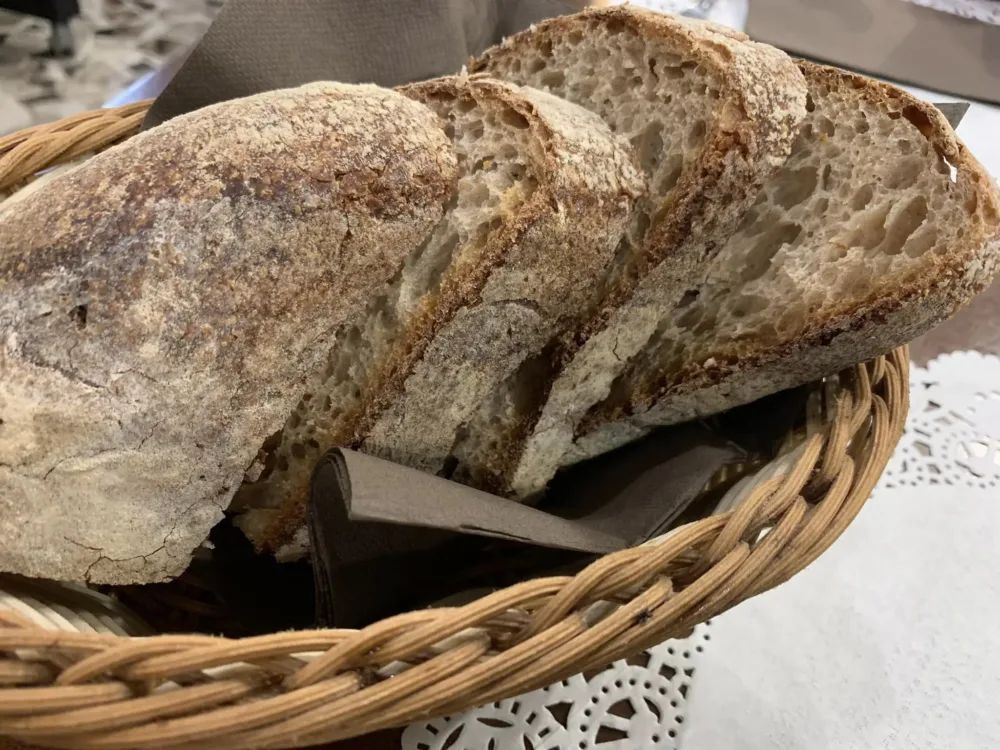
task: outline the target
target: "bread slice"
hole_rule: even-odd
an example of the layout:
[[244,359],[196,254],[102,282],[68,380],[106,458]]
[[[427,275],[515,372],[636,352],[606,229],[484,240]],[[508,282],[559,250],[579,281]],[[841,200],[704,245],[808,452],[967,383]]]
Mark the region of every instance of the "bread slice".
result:
[[[526,362],[524,371],[508,381],[464,428],[452,451],[456,478],[500,493],[511,490],[510,481],[546,398],[564,410],[564,437],[571,440],[573,423],[607,394],[613,380],[644,345],[686,290],[702,279],[707,264],[736,227],[763,184],[788,156],[798,123],[805,114],[805,80],[792,60],[775,48],[754,43],[743,34],[708,23],[666,16],[623,5],[554,19],[515,36],[470,63],[471,69],[543,89],[596,112],[618,133],[631,140],[651,187],[634,215],[611,274],[602,284],[603,305],[595,316],[542,359]],[[555,387],[552,381],[570,362],[575,363]]]
[[179,575],[225,509],[264,439],[280,428],[339,326],[390,281],[406,254],[423,242],[440,219],[459,173],[453,148],[429,108],[391,91],[368,86],[317,84],[219,104],[172,120],[74,167],[0,210],[0,570],[44,578],[118,584],[155,582]]
[[1000,259],[1000,218],[994,182],[967,151],[939,111],[896,88],[837,69],[800,62],[810,90],[807,115],[788,161],[765,187],[741,225],[716,258],[705,281],[685,291],[673,314],[664,319],[656,334],[616,380],[607,398],[595,405],[575,427],[574,441],[561,457],[544,456],[540,450],[526,452],[519,472],[537,486],[558,467],[621,445],[654,427],[712,414],[827,375],[900,346],[954,313],[992,279]]
[[458,155],[461,175],[443,219],[427,242],[410,254],[387,292],[371,302],[363,317],[339,331],[323,374],[314,380],[290,417],[260,479],[244,486],[239,502],[250,509],[239,522],[261,549],[279,552],[282,558],[298,556],[310,472],[320,452],[334,446],[349,446],[431,472],[444,471],[458,428],[491,391],[594,306],[596,282],[605,275],[644,183],[628,147],[597,116],[547,94],[480,77],[452,77],[405,87],[401,92],[435,110]]

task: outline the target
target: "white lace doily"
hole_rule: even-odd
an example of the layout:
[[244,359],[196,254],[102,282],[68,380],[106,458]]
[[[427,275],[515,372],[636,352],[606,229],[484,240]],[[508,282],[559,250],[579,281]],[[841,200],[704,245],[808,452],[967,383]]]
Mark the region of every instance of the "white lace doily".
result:
[[670,750],[678,747],[685,716],[686,701],[696,665],[710,639],[710,623],[697,627],[688,639],[667,641],[637,657],[619,662],[590,678],[580,675],[540,690],[461,714],[410,726],[403,734],[402,745],[405,750]]
[[908,748],[952,750],[995,747],[1000,736],[1000,628],[1000,510],[997,487],[1000,476],[1000,359],[971,352],[948,354],[911,373],[911,409],[904,438],[871,499],[839,541],[807,569],[787,583],[720,616],[713,623],[712,649],[704,654],[688,705],[684,750],[762,750]]
[[[865,577],[854,570],[841,574],[837,555],[850,555],[851,544],[877,551],[880,544],[907,548],[905,521],[891,525],[898,512],[888,501],[922,494],[937,503],[963,503],[971,492],[994,501],[1000,473],[1000,359],[971,352],[949,354],[911,372],[911,405],[906,432],[869,504],[845,538],[808,570],[788,584],[698,628],[689,639],[666,642],[637,659],[619,662],[589,679],[579,676],[548,688],[459,715],[410,726],[403,735],[403,750],[642,750],[657,748],[708,750],[727,748],[882,747],[879,743],[823,744],[825,729],[805,743],[789,727],[812,721],[807,711],[788,709],[788,697],[768,697],[768,688],[759,688],[754,681],[763,675],[791,694],[806,692],[801,699],[809,706],[827,706],[830,697],[821,690],[809,697],[810,674],[830,669],[850,676],[852,667],[829,667],[828,659],[838,659],[837,645],[853,653],[851,644],[836,641],[851,638],[851,628],[836,620],[810,636],[797,636],[806,643],[791,661],[782,639],[795,643],[795,633],[781,632],[775,622],[787,622],[814,605],[795,593],[804,587],[818,602],[853,602],[849,587]],[[849,726],[868,710],[874,723],[896,721],[889,703],[866,705],[863,691]],[[871,664],[871,678],[895,684],[896,676],[885,673],[880,655],[863,652],[858,662]],[[951,548],[958,540],[945,535],[939,551],[926,554],[954,556]],[[909,596],[911,571],[899,571],[901,596]],[[995,690],[986,700],[1000,698],[1000,671],[994,671]],[[716,636],[721,621],[726,637],[721,650]],[[879,606],[893,607],[884,593],[878,593]],[[777,595],[784,606],[768,608]],[[710,676],[703,676],[702,663],[710,665]],[[689,696],[695,695],[696,710],[692,713]],[[906,644],[907,634],[899,633],[900,643]],[[911,747],[904,743],[885,747]]]
[[1000,478],[1000,414],[1000,359],[975,352],[958,352],[945,355],[929,363],[927,369],[913,368],[911,372],[911,399],[906,432],[883,477],[880,487],[888,490],[905,487],[934,486],[987,490],[996,488]]

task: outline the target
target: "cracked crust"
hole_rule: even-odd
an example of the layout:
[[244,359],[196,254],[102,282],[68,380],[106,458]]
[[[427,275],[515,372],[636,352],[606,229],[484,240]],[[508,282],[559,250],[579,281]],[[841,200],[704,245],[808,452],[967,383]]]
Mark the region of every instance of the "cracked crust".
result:
[[437,223],[457,176],[455,155],[431,110],[394,92],[367,86],[316,84],[220,104],[168,122],[94,158],[0,211],[0,569],[35,577],[117,584],[154,582],[177,576],[222,513],[263,441],[283,424],[306,377],[320,365],[324,342],[342,321],[390,279],[403,258]]

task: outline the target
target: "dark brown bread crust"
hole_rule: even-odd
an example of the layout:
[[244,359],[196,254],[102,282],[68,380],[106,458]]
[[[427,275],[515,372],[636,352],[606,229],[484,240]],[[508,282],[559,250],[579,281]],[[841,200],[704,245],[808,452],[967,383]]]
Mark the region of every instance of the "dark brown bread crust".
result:
[[114,583],[158,581],[180,573],[223,509],[264,439],[282,425],[306,376],[321,362],[324,339],[392,276],[402,259],[434,227],[457,178],[455,157],[432,112],[403,96],[372,87],[317,84],[212,106],[143,133],[51,182],[0,215],[0,569],[36,576]]

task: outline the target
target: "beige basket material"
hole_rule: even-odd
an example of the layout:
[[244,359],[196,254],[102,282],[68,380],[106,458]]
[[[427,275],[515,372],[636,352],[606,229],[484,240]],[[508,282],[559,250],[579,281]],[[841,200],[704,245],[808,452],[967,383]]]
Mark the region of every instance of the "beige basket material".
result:
[[[608,555],[575,576],[538,579],[500,590],[466,605],[401,614],[362,629],[289,632],[238,640],[195,635],[138,638],[98,633],[51,632],[19,615],[0,612],[0,733],[37,745],[112,750],[141,747],[225,750],[309,746],[401,725],[433,715],[445,715],[534,689],[639,652],[784,581],[816,559],[850,524],[872,491],[902,433],[908,398],[908,358],[905,348],[867,365],[859,365],[824,384],[795,450],[778,459],[721,504],[717,514],[679,528],[646,545]],[[6,174],[23,179],[54,162],[38,163],[33,137],[21,137],[14,146],[30,159],[30,170],[3,157],[0,188]],[[122,138],[122,122],[138,110],[107,114],[110,136],[91,130],[86,145],[93,150]],[[42,140],[77,127],[71,123],[41,131]],[[51,149],[55,159],[73,158],[74,148]]]
[[112,597],[79,584],[47,581],[0,574],[0,609],[20,615],[46,629],[63,631],[100,633],[121,636],[148,636],[154,632],[140,618]]
[[40,172],[61,164],[72,162],[82,156],[98,152],[137,133],[151,101],[147,100],[112,109],[105,109],[82,113],[56,122],[36,126],[0,138],[0,199]]

